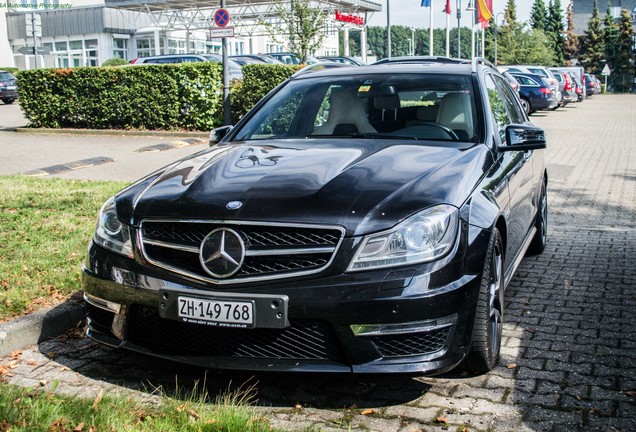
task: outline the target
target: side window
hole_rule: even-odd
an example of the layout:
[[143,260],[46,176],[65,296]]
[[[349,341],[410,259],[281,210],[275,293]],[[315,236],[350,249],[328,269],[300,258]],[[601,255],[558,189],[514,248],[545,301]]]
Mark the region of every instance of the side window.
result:
[[487,74],[485,78],[486,87],[490,104],[491,113],[496,126],[501,142],[505,142],[505,129],[507,125],[512,123],[507,109],[506,108],[506,103],[502,97],[493,79],[493,75]]
[[509,115],[511,122],[515,124],[521,124],[525,122],[526,118],[521,106],[519,102],[517,97],[503,79],[497,76],[494,76],[495,84],[506,105]]

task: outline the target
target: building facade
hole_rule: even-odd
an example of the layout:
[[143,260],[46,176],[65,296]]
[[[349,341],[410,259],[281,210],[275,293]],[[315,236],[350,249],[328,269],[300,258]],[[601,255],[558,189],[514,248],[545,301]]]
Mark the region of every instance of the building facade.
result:
[[[187,28],[166,15],[144,12],[132,8],[109,7],[122,2],[117,0],[39,0],[17,0],[21,3],[8,3],[0,12],[0,66],[13,66],[22,69],[31,69],[37,67],[65,67],[100,66],[108,59],[116,57],[128,60],[151,55],[189,53],[221,53],[221,39],[211,38],[209,30],[209,15],[199,25]],[[284,44],[278,43],[264,33],[245,30],[228,39],[229,55],[286,51],[288,47]],[[324,24],[325,37],[322,46],[314,55],[338,55],[338,32],[345,25],[328,18]],[[33,14],[38,15],[39,22],[35,28]]]

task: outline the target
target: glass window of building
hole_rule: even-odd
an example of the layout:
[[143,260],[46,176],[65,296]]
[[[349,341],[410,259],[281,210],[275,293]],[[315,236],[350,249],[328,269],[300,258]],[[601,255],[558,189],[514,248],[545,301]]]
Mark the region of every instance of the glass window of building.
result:
[[113,57],[125,59],[128,60],[128,40],[126,39],[114,38],[113,43]]

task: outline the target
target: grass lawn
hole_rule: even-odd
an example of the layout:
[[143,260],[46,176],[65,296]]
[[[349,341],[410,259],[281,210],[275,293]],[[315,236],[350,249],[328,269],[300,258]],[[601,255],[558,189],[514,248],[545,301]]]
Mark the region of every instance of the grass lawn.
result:
[[227,394],[211,401],[207,394],[199,394],[177,399],[158,397],[154,403],[141,403],[134,399],[126,397],[99,396],[93,400],[68,397],[54,393],[12,386],[0,383],[0,431],[22,432],[43,431],[61,432],[156,431],[193,431],[208,432],[219,431],[263,432],[272,430],[267,420],[257,415],[253,407],[249,405],[250,393]]
[[80,289],[80,269],[87,250],[87,245],[94,228],[97,212],[106,199],[128,184],[123,182],[101,182],[66,180],[51,178],[33,178],[21,176],[0,177],[0,322],[23,314],[59,303]]

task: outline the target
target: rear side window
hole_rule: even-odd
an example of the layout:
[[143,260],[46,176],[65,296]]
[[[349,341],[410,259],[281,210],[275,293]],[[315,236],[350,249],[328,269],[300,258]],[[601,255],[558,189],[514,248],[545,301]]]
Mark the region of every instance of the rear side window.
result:
[[528,70],[532,73],[542,76],[547,77],[549,76],[543,69],[539,68],[528,68]]

